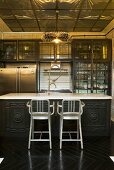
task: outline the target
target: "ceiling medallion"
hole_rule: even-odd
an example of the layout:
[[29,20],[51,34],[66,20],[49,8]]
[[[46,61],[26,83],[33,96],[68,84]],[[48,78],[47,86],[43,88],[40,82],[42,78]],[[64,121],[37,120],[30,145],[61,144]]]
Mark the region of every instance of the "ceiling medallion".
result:
[[57,43],[64,42],[68,42],[70,39],[70,35],[68,33],[64,32],[46,32],[48,33],[44,33],[42,40],[46,42],[52,42]]

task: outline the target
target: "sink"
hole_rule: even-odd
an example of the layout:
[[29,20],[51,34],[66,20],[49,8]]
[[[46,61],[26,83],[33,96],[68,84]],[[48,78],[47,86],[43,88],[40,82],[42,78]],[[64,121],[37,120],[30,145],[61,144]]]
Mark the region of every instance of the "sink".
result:
[[55,92],[62,93],[72,93],[72,91],[68,89],[64,89],[56,90],[44,90],[42,89],[39,93],[54,92],[55,94]]

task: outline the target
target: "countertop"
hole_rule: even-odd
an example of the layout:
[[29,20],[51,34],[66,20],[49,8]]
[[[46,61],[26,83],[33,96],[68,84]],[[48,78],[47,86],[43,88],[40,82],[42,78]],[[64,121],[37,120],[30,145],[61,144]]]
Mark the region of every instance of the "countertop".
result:
[[9,99],[7,100],[12,99],[38,99],[36,98],[45,99],[56,99],[54,100],[58,99],[56,100],[63,99],[112,99],[112,96],[110,96],[102,94],[81,94],[71,93],[67,93],[51,92],[48,92],[44,93],[10,93],[3,95],[0,96],[0,99]]

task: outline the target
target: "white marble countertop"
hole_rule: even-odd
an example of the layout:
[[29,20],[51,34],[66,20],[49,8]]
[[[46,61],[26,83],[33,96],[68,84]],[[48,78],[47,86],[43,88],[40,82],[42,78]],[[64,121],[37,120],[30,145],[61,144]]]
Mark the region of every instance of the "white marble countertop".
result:
[[3,95],[0,96],[0,99],[9,99],[7,100],[12,99],[39,99],[37,98],[44,99],[58,99],[56,100],[63,99],[112,99],[112,96],[110,96],[102,94],[84,94],[68,93],[63,93],[55,92],[52,92],[48,93],[10,93]]

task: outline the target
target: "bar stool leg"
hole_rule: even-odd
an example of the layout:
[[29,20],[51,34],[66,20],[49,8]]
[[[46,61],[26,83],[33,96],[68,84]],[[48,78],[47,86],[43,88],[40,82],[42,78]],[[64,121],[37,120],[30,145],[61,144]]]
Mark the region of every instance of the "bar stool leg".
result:
[[77,139],[79,139],[79,120],[75,120],[77,121]]
[[29,136],[28,149],[30,149],[31,139],[32,126],[32,119],[31,117],[30,124]]
[[50,149],[52,149],[52,145],[51,136],[51,121],[49,116],[48,121],[49,133],[49,137]]
[[62,139],[63,127],[63,118],[60,117],[60,149],[62,149]]
[[32,118],[32,139],[34,139],[34,120]]
[[79,125],[80,135],[81,145],[81,149],[83,149],[83,145],[82,132],[81,123],[81,119],[79,117]]

